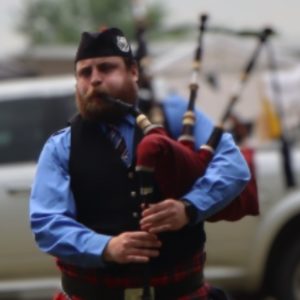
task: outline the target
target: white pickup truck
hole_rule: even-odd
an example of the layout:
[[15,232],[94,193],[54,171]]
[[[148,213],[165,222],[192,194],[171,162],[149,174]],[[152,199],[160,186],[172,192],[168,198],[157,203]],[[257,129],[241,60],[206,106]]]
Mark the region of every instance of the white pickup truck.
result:
[[[300,239],[299,235],[300,225],[300,187],[286,189],[280,144],[275,144],[255,151],[255,160],[260,206],[260,215],[256,217],[247,217],[237,222],[229,223],[230,222],[209,223],[206,228],[208,238],[207,249],[208,257],[206,277],[211,281],[232,290],[253,293],[275,295],[277,300],[300,300]],[[300,185],[300,151],[293,150],[291,154],[296,180]]]
[[[37,249],[29,227],[28,214],[28,199],[31,185],[35,171],[35,163],[42,145],[51,132],[64,126],[66,121],[74,112],[74,79],[68,76],[54,79],[39,79],[0,83],[0,263],[0,299],[8,299],[8,295],[27,297],[27,299],[34,299],[33,295],[47,291],[48,294],[59,288],[59,279],[52,257],[43,254]],[[300,187],[287,189],[281,167],[282,163],[279,145],[274,144],[262,149],[255,149],[255,164],[258,180],[261,214],[257,217],[247,217],[235,223],[223,222],[206,224],[208,240],[207,247],[208,260],[205,273],[207,280],[228,290],[254,293],[276,294],[278,300],[300,300],[300,234]],[[300,185],[300,152],[293,149],[292,160],[297,181]]]

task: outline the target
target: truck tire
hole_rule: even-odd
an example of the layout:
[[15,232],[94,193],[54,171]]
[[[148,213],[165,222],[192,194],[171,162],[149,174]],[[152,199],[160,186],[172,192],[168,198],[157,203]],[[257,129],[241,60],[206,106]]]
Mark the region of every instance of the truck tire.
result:
[[285,249],[277,259],[277,267],[273,265],[274,271],[271,282],[272,288],[275,293],[276,300],[300,300],[300,239],[286,245]]

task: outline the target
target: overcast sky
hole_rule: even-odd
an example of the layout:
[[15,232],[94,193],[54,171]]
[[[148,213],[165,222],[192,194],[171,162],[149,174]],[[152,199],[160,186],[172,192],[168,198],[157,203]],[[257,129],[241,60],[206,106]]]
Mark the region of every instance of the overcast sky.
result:
[[147,2],[159,2],[164,3],[168,8],[168,22],[172,24],[183,22],[194,22],[200,14],[204,12],[209,14],[211,18],[210,22],[217,24],[229,26],[235,28],[245,27],[258,28],[268,25],[273,26],[287,38],[296,38],[300,41],[300,0],[166,0],[162,1],[156,0],[147,0]]
[[[269,25],[273,26],[281,35],[283,39],[288,41],[294,45],[300,47],[300,0],[162,0],[146,0],[147,3],[158,2],[164,4],[167,9],[167,24],[192,23],[197,24],[199,15],[204,12],[209,14],[211,24],[224,25],[237,29],[250,28],[254,28],[258,29],[264,26]],[[15,32],[14,28],[21,12],[23,6],[30,0],[0,0],[0,31],[1,39],[0,56],[7,53],[13,53],[24,45],[24,39]]]

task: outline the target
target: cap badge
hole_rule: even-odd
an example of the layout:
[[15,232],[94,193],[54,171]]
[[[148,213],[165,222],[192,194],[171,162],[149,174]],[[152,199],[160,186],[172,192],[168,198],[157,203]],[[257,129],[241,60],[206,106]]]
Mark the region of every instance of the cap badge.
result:
[[125,37],[121,36],[117,36],[116,39],[117,45],[119,49],[123,52],[129,52],[130,50],[129,44],[128,43]]

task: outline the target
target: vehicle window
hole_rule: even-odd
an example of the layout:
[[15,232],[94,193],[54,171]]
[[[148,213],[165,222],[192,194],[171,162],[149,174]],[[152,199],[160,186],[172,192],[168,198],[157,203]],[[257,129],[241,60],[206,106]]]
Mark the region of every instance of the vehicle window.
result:
[[68,121],[75,113],[75,103],[73,94],[68,96],[58,97],[14,100],[6,101],[0,101],[0,163],[9,163],[30,161],[37,160],[39,154],[44,143],[51,134],[61,128],[65,127]]

